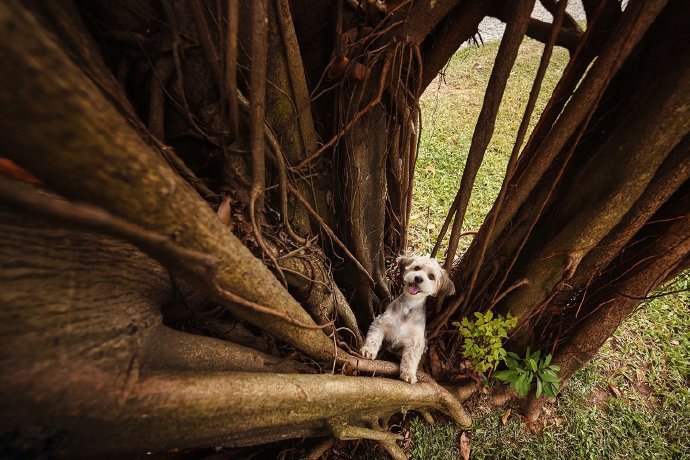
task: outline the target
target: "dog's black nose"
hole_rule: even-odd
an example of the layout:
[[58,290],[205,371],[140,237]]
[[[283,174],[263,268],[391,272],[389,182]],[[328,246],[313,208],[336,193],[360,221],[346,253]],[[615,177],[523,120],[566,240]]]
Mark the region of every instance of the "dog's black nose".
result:
[[414,281],[417,284],[419,284],[423,282],[423,278],[420,276],[415,276]]

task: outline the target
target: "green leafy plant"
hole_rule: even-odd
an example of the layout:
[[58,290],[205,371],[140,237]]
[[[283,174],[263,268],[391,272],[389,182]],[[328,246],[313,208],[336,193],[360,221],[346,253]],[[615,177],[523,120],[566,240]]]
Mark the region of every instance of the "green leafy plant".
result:
[[540,357],[540,350],[536,350],[532,355],[527,347],[525,358],[521,358],[516,354],[508,351],[505,361],[508,367],[507,370],[499,371],[494,374],[495,378],[516,388],[519,396],[523,397],[528,394],[532,386],[533,381],[536,381],[536,389],[535,394],[538,399],[542,394],[554,398],[558,392],[560,380],[557,374],[560,369],[558,366],[551,364],[552,354],[545,357]]
[[453,325],[459,328],[460,334],[464,337],[463,350],[463,355],[470,360],[475,370],[482,373],[495,369],[498,362],[506,357],[506,351],[502,345],[510,329],[516,326],[518,320],[510,314],[505,318],[500,315],[495,315],[489,311],[485,313],[475,312],[476,321],[471,321],[466,317],[459,322],[454,322]]

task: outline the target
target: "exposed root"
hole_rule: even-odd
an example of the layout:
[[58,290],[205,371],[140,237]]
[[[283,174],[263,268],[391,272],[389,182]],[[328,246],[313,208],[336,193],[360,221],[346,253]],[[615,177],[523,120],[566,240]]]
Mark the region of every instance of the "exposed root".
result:
[[392,441],[379,441],[378,444],[390,455],[393,460],[406,460],[409,458],[404,451],[396,442]]
[[148,125],[149,131],[162,142],[165,142],[165,88],[172,75],[174,68],[172,61],[168,56],[158,60],[152,71],[151,81],[149,87],[149,102]]
[[488,83],[490,90],[486,93],[478,121],[476,125],[466,163],[457,195],[458,202],[445,259],[443,267],[449,272],[452,267],[460,238],[464,218],[476,176],[493,133],[498,110],[506,87],[507,81],[516,58],[519,46],[522,41],[535,0],[513,4],[512,19],[508,24],[505,35],[502,39],[492,72]]
[[323,220],[319,215],[311,206],[307,200],[303,197],[296,188],[289,184],[288,185],[289,190],[309,213],[319,224],[324,231],[344,252],[354,264],[368,279],[372,286],[376,284],[375,282],[369,273],[361,264],[357,258],[352,254],[344,243],[337,237],[333,231]]
[[239,7],[238,0],[228,0],[228,21],[226,41],[226,52],[225,69],[226,75],[227,93],[229,101],[229,125],[230,129],[229,138],[230,142],[234,142],[238,139],[239,133],[239,111],[238,98],[237,75],[238,45],[239,13]]
[[321,441],[311,448],[303,458],[303,460],[318,460],[332,447],[334,443],[334,438],[328,437]]
[[[431,385],[441,401],[444,408],[442,411],[449,415],[460,425],[466,427],[471,426],[472,422],[471,419],[462,406],[460,400],[439,384],[430,376],[418,370],[417,376],[419,384]],[[400,372],[399,365],[391,362],[378,360],[372,360],[350,357],[341,363],[360,372],[369,373],[375,375],[382,375],[391,376],[397,378]],[[457,393],[465,393],[458,388]]]
[[[563,1],[553,8],[554,18],[551,33],[545,45],[540,62],[530,93],[506,169],[506,173],[492,212],[488,219],[487,229],[484,238],[480,241],[478,256],[473,260],[474,266],[470,268],[471,272],[470,279],[466,292],[465,305],[469,304],[476,281],[488,247],[488,243],[494,230],[497,216],[505,198],[508,186],[513,175],[519,152],[527,132],[534,108],[541,89],[541,85],[546,72],[557,36],[563,22],[567,1]],[[494,300],[486,310],[490,310],[498,302],[511,290],[520,286],[517,282]],[[522,284],[526,284],[528,280],[521,280]]]
[[288,373],[308,373],[313,372],[310,367],[271,355],[240,345],[222,340],[177,331],[161,325],[156,328],[148,338],[142,352],[142,370],[153,371],[167,370],[172,371],[231,372],[265,372]]
[[386,442],[393,442],[397,440],[402,440],[402,436],[394,433],[357,426],[350,425],[346,422],[339,423],[341,422],[333,421],[330,425],[331,432],[336,439],[343,440],[350,440],[365,439]]
[[434,419],[431,413],[425,410],[418,410],[418,411],[422,416],[426,423],[430,424],[434,424]]
[[304,323],[276,310],[246,299],[220,286],[216,281],[217,261],[214,257],[194,250],[186,249],[163,235],[149,231],[89,204],[69,202],[48,193],[42,193],[27,184],[6,179],[0,177],[0,197],[8,203],[30,209],[43,215],[69,224],[98,231],[121,238],[136,245],[143,251],[169,268],[190,275],[201,283],[219,299],[239,304],[258,312],[281,318],[293,325],[307,329],[321,329],[332,326],[333,322],[321,325]]

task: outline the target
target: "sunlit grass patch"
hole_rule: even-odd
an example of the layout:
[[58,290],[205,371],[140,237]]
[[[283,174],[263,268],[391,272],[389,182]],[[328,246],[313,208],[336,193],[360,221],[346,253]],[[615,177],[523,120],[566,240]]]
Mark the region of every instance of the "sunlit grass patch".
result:
[[456,427],[452,423],[448,423],[432,425],[428,425],[418,418],[414,418],[411,424],[411,430],[413,434],[413,442],[410,454],[412,459],[439,460],[454,460],[461,458],[459,447],[457,440],[458,434]]
[[[473,459],[690,459],[690,391],[688,387],[690,359],[690,314],[690,294],[684,293],[654,300],[634,314],[605,345],[595,359],[577,373],[567,384],[554,404],[546,407],[543,417],[545,425],[539,434],[532,434],[517,417],[511,416],[504,426],[501,420],[502,410],[489,411],[480,407],[472,413],[474,425],[470,433]],[[449,425],[417,427],[413,424],[415,443],[437,446],[457,442],[459,429],[449,430]],[[424,459],[414,452],[424,452],[423,448],[414,449],[412,458]]]
[[[529,432],[515,415],[504,426],[501,421],[502,411],[487,412],[479,408],[472,414],[475,424],[470,434],[473,459],[682,459],[690,456],[690,294],[685,293],[651,300],[625,322],[600,351],[597,357],[571,379],[554,404],[546,407],[546,425],[537,436]],[[410,233],[410,248],[423,252],[430,252],[458,187],[498,43],[491,43],[480,48],[469,48],[459,51],[449,64],[444,82],[432,84],[421,100],[424,124],[417,168]],[[478,229],[498,193],[542,49],[542,44],[528,40],[522,45],[516,65],[511,75],[491,143],[479,172],[463,227],[465,231]],[[414,442],[411,454],[414,459],[437,458],[457,458],[459,431],[451,425],[428,426],[416,421],[412,426]],[[541,96],[532,120],[536,120],[567,61],[567,53],[557,49],[544,82]],[[456,456],[445,457],[437,450],[443,445]],[[463,239],[460,246],[461,251],[468,246],[470,239]],[[688,276],[678,283],[688,287]]]
[[[415,177],[415,184],[410,233],[411,248],[423,252],[430,252],[436,240],[447,211],[459,186],[463,169],[497,49],[499,43],[490,43],[480,48],[472,47],[462,49],[452,58],[445,72],[445,77],[434,80],[421,99],[423,122],[422,137]],[[500,189],[509,157],[543,47],[540,43],[528,39],[523,43],[515,66],[511,74],[498,117],[494,134],[475,182],[469,207],[462,230],[476,230],[482,223]],[[535,112],[540,112],[567,61],[567,53],[557,48],[552,59]],[[465,238],[461,243],[461,250],[467,247],[470,240]]]

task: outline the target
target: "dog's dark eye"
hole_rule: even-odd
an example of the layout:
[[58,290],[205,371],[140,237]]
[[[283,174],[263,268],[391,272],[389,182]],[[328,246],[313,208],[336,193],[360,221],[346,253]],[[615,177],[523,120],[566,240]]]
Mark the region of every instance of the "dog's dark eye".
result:
[[429,273],[428,278],[433,281],[434,279],[435,281],[435,276],[434,274],[430,274]]
[[419,271],[420,270],[420,266],[417,266],[413,267],[414,272],[415,271]]

